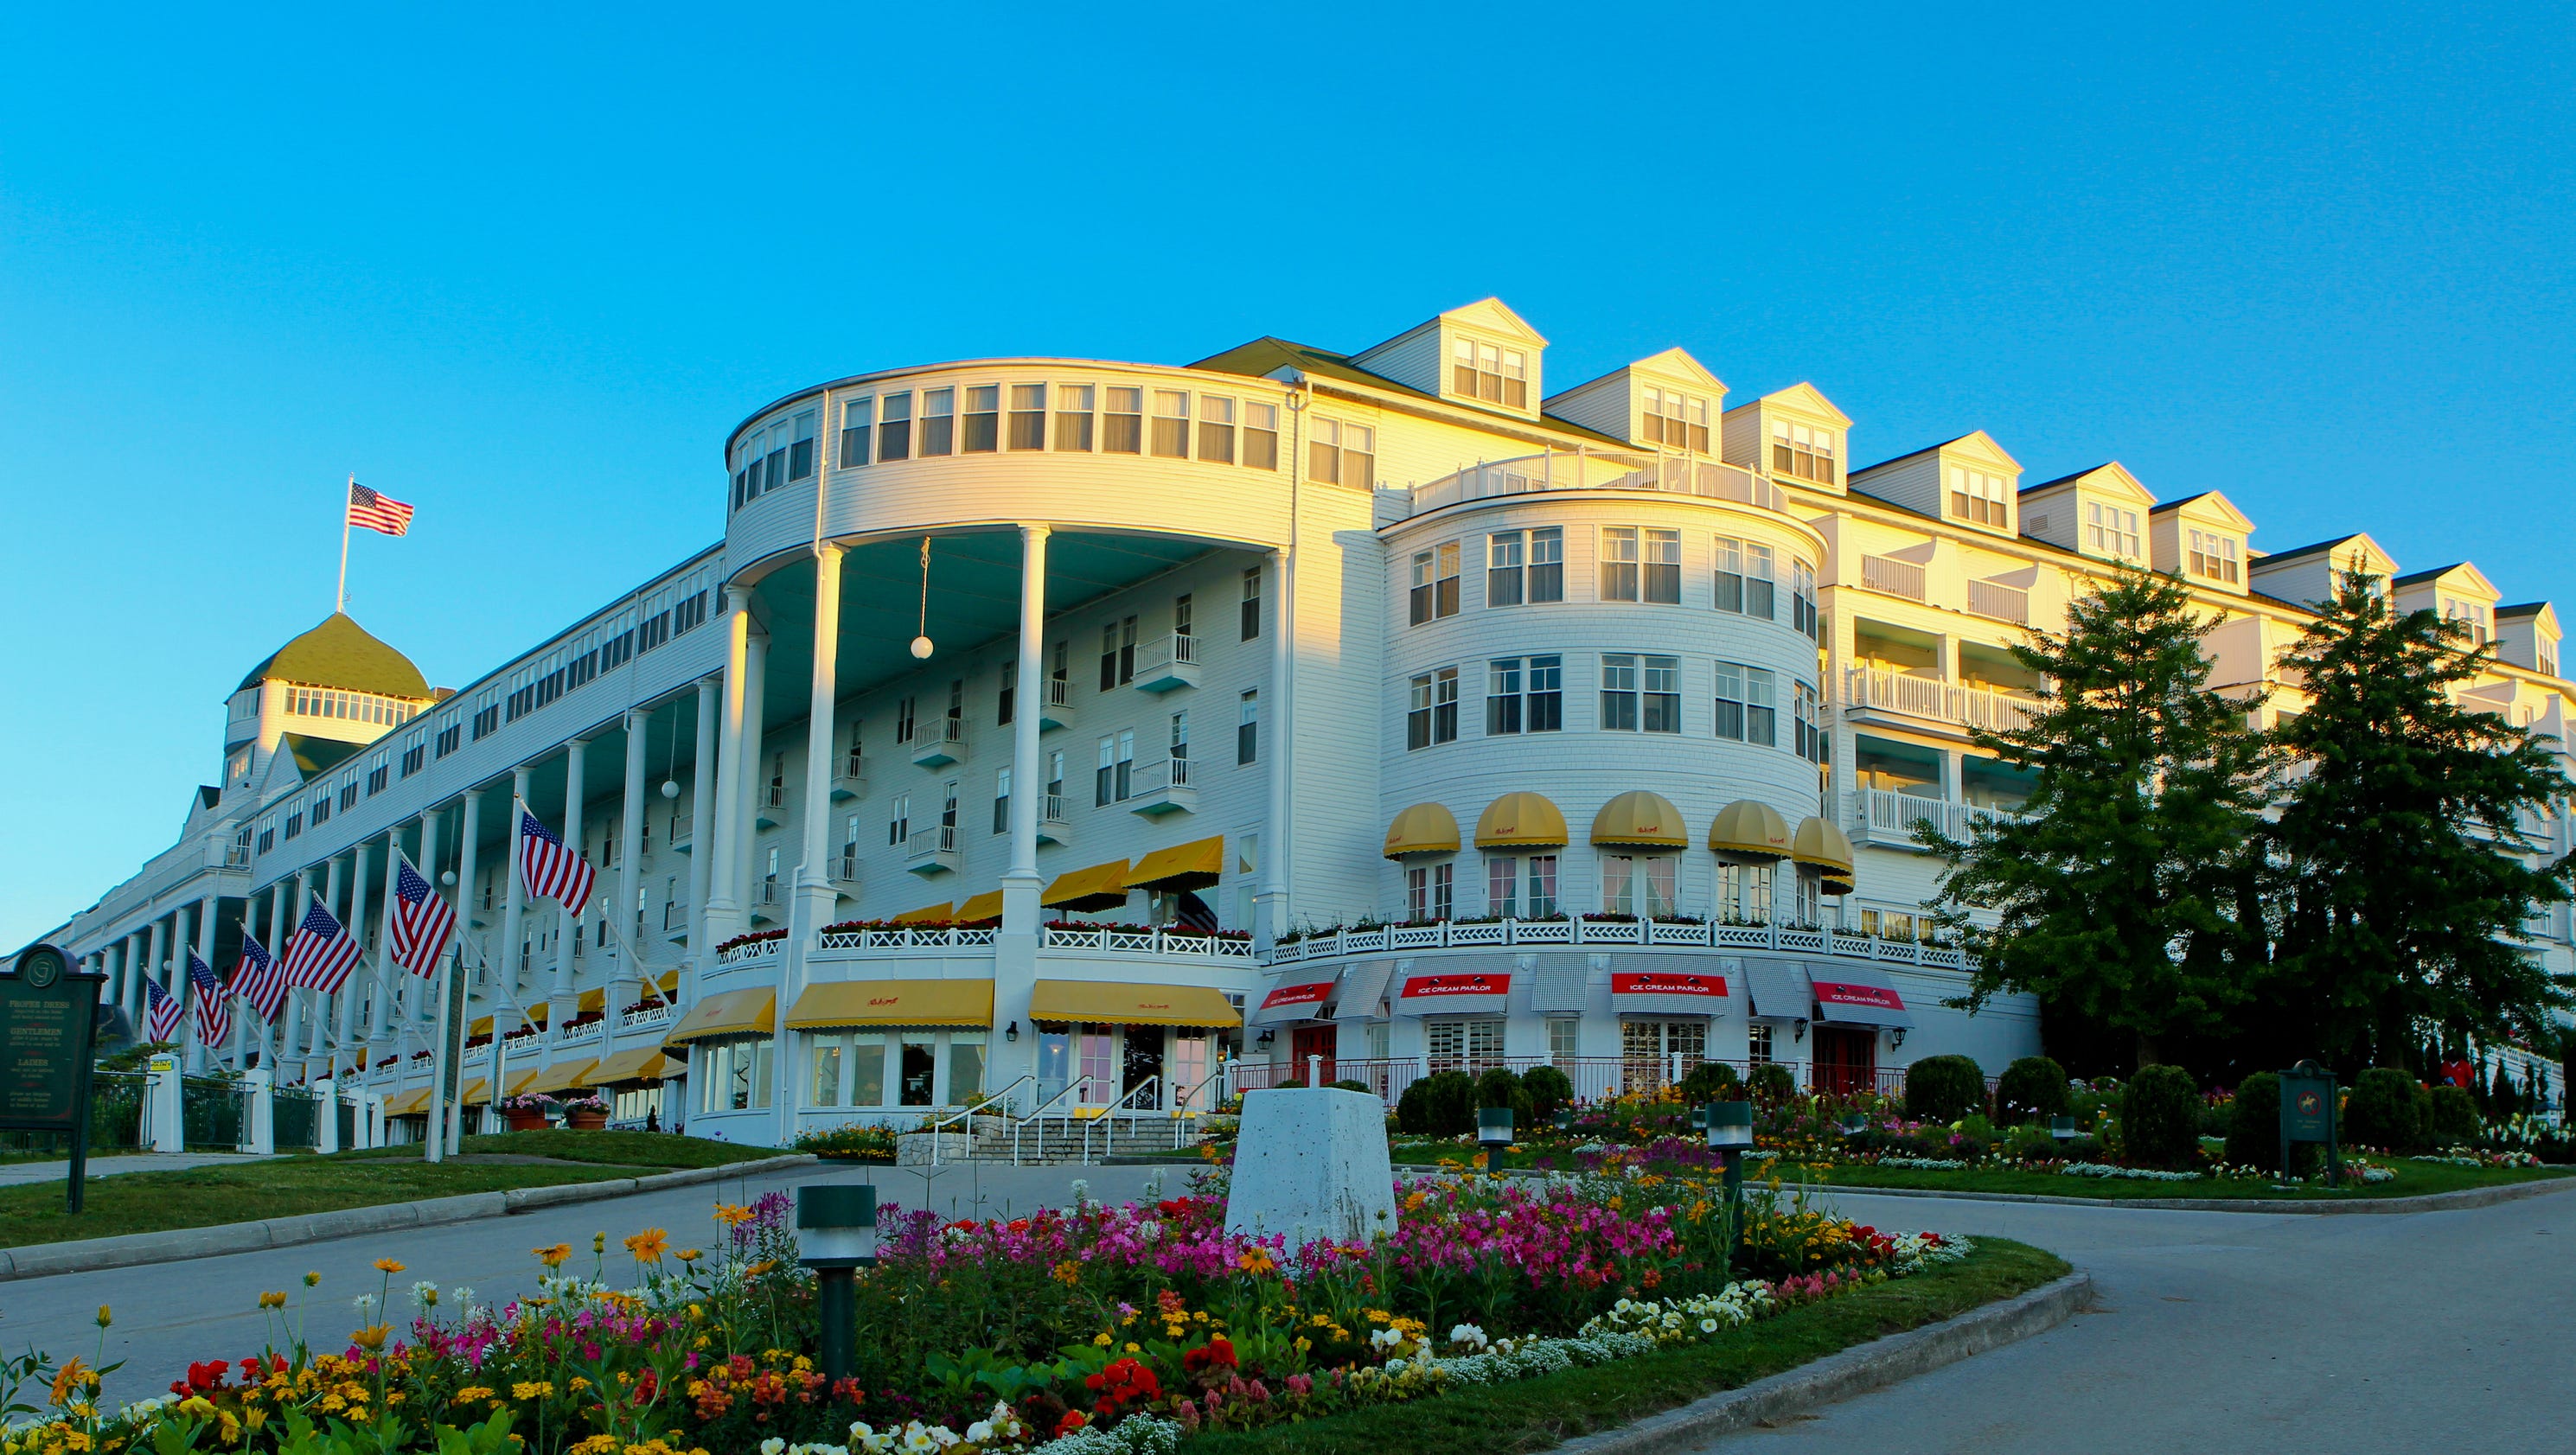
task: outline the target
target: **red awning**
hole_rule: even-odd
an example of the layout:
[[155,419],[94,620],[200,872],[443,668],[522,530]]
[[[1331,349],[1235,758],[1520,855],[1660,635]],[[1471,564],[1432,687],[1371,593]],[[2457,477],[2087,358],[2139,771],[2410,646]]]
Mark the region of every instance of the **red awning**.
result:
[[1283,972],[1275,977],[1268,992],[1246,1019],[1248,1025],[1266,1025],[1326,1018],[1325,1007],[1338,985],[1341,973],[1338,968],[1302,968]]
[[1864,963],[1810,962],[1807,969],[1818,1021],[1880,1027],[1910,1027],[1915,1024],[1902,999],[1883,972]]
[[1729,996],[1729,986],[1723,974],[1694,971],[1659,971],[1614,972],[1611,977],[1612,1005],[1617,1012],[1629,1014],[1714,1015],[1724,1012]]
[[1445,1014],[1500,1014],[1505,1010],[1512,977],[1509,972],[1419,972],[1407,977],[1397,998],[1396,1013],[1415,1016]]

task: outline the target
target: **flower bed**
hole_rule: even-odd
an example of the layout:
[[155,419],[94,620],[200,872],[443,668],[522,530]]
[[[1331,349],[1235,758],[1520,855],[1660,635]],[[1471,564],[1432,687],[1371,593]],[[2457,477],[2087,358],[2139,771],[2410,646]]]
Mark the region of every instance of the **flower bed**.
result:
[[618,1259],[603,1235],[580,1273],[568,1245],[534,1250],[545,1270],[537,1296],[487,1308],[468,1290],[413,1284],[404,1321],[392,1316],[402,1264],[388,1258],[348,1340],[305,1340],[312,1290],[262,1295],[272,1338],[251,1358],[196,1364],[168,1396],[111,1412],[92,1368],[22,1360],[0,1394],[41,1419],[12,1431],[4,1455],[177,1455],[190,1449],[316,1455],[417,1449],[449,1455],[663,1455],[906,1450],[1091,1452],[1170,1448],[1198,1431],[1244,1429],[1599,1364],[1697,1340],[1966,1256],[1967,1245],[1926,1234],[1885,1234],[1763,1190],[1749,1201],[1740,1263],[1729,1273],[1724,1205],[1705,1178],[1634,1176],[1509,1181],[1469,1177],[1399,1185],[1399,1226],[1362,1244],[1284,1245],[1226,1232],[1216,1189],[1116,1209],[1095,1203],[1008,1220],[946,1222],[927,1212],[888,1210],[879,1265],[858,1278],[858,1369],[835,1383],[814,1368],[814,1285],[797,1264],[784,1195],[719,1210],[711,1251],[680,1247],[660,1228],[626,1237]]

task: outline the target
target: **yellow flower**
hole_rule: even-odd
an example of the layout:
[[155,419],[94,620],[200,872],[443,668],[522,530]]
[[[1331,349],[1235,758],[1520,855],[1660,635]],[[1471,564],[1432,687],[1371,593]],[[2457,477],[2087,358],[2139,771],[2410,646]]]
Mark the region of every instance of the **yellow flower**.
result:
[[1094,1345],[1102,1347],[1106,1347],[1112,1344],[1112,1337],[1107,1331],[1095,1336]]
[[551,1381],[531,1382],[514,1382],[512,1389],[513,1397],[523,1401],[551,1396],[554,1390]]
[[303,1280],[305,1286],[309,1288],[317,1286],[320,1281],[320,1274],[316,1271],[308,1271]]
[[103,1329],[109,1327],[113,1321],[109,1305],[102,1304],[98,1309],[95,1321],[98,1327]]
[[1051,1277],[1070,1288],[1078,1283],[1080,1275],[1079,1265],[1074,1260],[1064,1260],[1056,1264],[1051,1272]]
[[594,1233],[594,1254],[604,1252],[605,1240],[605,1235],[604,1231]]
[[66,1363],[58,1373],[51,1386],[52,1403],[58,1406],[67,1405],[88,1385],[97,1381],[80,1358],[74,1357]]
[[677,1251],[675,1256],[685,1264],[693,1263],[703,1256],[701,1250],[691,1248]]
[[649,1228],[623,1239],[623,1246],[638,1263],[659,1263],[667,1246],[667,1234],[662,1228]]
[[549,1269],[558,1267],[570,1257],[572,1251],[569,1244],[558,1243],[545,1247],[536,1248],[532,1250],[533,1255]]
[[[263,1292],[259,1295],[259,1305],[263,1310],[281,1309],[285,1306],[287,1295],[281,1291]],[[105,1326],[104,1319],[101,1327]]]
[[374,1325],[354,1331],[351,1335],[352,1342],[372,1353],[381,1350],[391,1331],[389,1325]]
[[719,1203],[713,1215],[715,1219],[728,1227],[734,1227],[751,1220],[753,1213],[749,1207]]
[[574,1376],[568,1381],[567,1391],[572,1394],[579,1394],[592,1387],[592,1383],[586,1377]]
[[381,1258],[374,1261],[372,1266],[384,1274],[393,1275],[406,1271],[406,1265],[397,1260],[390,1258]]
[[469,1386],[457,1390],[453,1398],[458,1402],[475,1402],[491,1399],[495,1391],[481,1386]]

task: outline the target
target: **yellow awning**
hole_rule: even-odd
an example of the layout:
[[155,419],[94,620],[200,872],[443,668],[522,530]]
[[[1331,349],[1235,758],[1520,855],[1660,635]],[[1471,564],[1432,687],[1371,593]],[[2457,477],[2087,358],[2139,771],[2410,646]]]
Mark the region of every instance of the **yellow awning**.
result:
[[1611,847],[1686,848],[1688,843],[1685,822],[1670,801],[1650,791],[1634,790],[1611,799],[1595,817],[1589,840],[1595,845]]
[[959,922],[972,924],[979,921],[998,919],[1002,912],[1002,891],[994,890],[974,895],[957,906],[955,917]]
[[931,979],[826,982],[807,986],[790,1009],[787,1025],[799,1030],[866,1025],[901,1025],[987,1027],[992,1023],[994,983],[987,979],[932,980]]
[[1241,1015],[1212,987],[1039,979],[1035,982],[1030,1008],[1033,1020],[1213,1027],[1229,1027],[1241,1024]]
[[590,1058],[573,1061],[556,1063],[535,1074],[535,1079],[519,1090],[540,1094],[572,1089],[585,1084],[580,1078],[598,1063]]
[[506,1095],[515,1096],[527,1092],[535,1080],[543,1073],[541,1067],[514,1074],[508,1083]]
[[1764,860],[1777,860],[1790,854],[1793,833],[1784,817],[1766,804],[1750,799],[1733,802],[1720,811],[1712,825],[1708,846],[1719,853]]
[[385,1114],[389,1116],[411,1115],[425,1113],[430,1096],[430,1087],[422,1086],[388,1099],[385,1106]]
[[484,1016],[472,1022],[469,1027],[468,1034],[469,1038],[490,1035],[493,1030],[495,1021],[493,1016]]
[[1141,859],[1127,878],[1128,887],[1173,892],[1211,887],[1221,880],[1223,864],[1223,837],[1218,835],[1155,851]]
[[918,924],[947,923],[953,918],[953,905],[947,901],[905,912],[894,917],[894,923],[908,925]]
[[1391,822],[1384,838],[1382,856],[1392,859],[1421,854],[1458,851],[1461,838],[1454,816],[1444,807],[1436,803],[1419,803],[1400,811]]
[[1060,874],[1041,895],[1041,906],[1085,912],[1119,907],[1126,902],[1129,864],[1124,860],[1116,860]]
[[[551,1002],[540,1000],[531,1005],[522,1013],[521,1018],[526,1024],[542,1027],[548,1023],[551,1010]],[[468,1032],[469,1038],[494,1034],[495,1016],[486,1015],[472,1022]],[[596,1006],[585,1003],[583,1009],[596,1009]]]
[[1820,878],[1820,894],[1837,897],[1849,895],[1856,888],[1854,879],[1848,874],[1832,870],[1824,870]]
[[460,1105],[474,1105],[488,1101],[489,1081],[488,1077],[476,1077],[464,1083],[459,1093],[458,1100]]
[[588,1064],[569,1085],[575,1088],[603,1087],[626,1082],[658,1080],[686,1071],[686,1063],[666,1056],[659,1045],[627,1050]]
[[605,987],[599,987],[581,993],[577,1001],[577,1012],[584,1013],[601,1011],[605,1009],[606,992]]
[[664,1045],[675,1045],[719,1037],[768,1034],[773,1029],[776,994],[775,988],[754,988],[714,995],[697,1003],[664,1038]]
[[1790,857],[1800,864],[1812,865],[1829,872],[1840,871],[1839,878],[1851,879],[1854,860],[1853,846],[1845,833],[1832,823],[1820,817],[1810,817],[1801,821],[1795,832]]
[[1477,823],[1475,841],[1478,848],[1563,847],[1570,841],[1567,825],[1562,813],[1550,800],[1535,792],[1517,791],[1500,796],[1484,810]]

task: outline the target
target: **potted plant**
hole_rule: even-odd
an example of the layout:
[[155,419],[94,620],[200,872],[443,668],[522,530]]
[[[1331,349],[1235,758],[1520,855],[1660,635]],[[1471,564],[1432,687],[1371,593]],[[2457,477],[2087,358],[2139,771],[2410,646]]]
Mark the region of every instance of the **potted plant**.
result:
[[607,1102],[594,1095],[564,1103],[562,1108],[568,1126],[575,1131],[603,1130],[607,1123],[610,1109]]
[[556,1104],[549,1098],[541,1095],[521,1095],[508,1098],[501,1105],[510,1131],[544,1130],[549,1125],[549,1114]]

